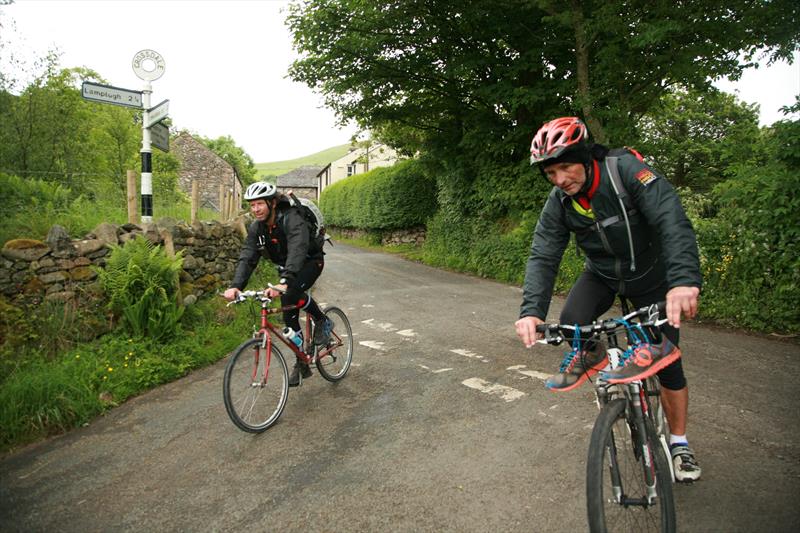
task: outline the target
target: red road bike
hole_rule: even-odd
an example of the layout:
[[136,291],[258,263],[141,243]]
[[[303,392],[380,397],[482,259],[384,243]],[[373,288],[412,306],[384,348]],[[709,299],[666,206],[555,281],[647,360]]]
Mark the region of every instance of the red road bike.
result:
[[301,361],[309,365],[314,364],[321,375],[327,380],[333,382],[341,380],[350,368],[353,352],[352,330],[345,313],[337,307],[328,307],[322,310],[332,325],[329,341],[324,347],[313,343],[314,318],[305,313],[304,342],[300,347],[283,336],[279,329],[267,319],[270,315],[301,308],[297,305],[270,308],[271,299],[261,291],[243,291],[229,306],[247,301],[260,302],[260,329],[254,331],[253,337],[240,345],[231,356],[226,367],[223,382],[223,397],[226,410],[233,423],[244,432],[260,433],[272,426],[280,417],[286,404],[289,387],[288,380],[289,372],[286,360],[274,339],[286,346]]

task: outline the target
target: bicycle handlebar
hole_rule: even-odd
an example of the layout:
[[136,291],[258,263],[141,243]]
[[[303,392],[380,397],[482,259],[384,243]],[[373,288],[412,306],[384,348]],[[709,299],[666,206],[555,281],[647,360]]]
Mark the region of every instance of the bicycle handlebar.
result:
[[646,318],[635,323],[640,327],[657,327],[667,322],[667,318],[660,318],[666,312],[666,302],[662,301],[655,304],[641,308],[619,318],[604,319],[588,325],[560,324],[555,323],[547,324],[540,324],[536,326],[536,332],[545,334],[545,338],[537,341],[537,343],[558,345],[565,340],[565,333],[570,332],[574,334],[594,336],[604,332],[610,333],[627,327],[626,323],[632,320]]
[[[236,298],[227,304],[227,307],[235,304],[242,303],[251,298],[255,298],[262,302],[270,303],[273,299],[265,295],[264,291],[249,290],[247,291],[241,291],[237,294]],[[267,283],[268,287],[281,293],[285,293],[285,291],[278,288],[270,283]]]

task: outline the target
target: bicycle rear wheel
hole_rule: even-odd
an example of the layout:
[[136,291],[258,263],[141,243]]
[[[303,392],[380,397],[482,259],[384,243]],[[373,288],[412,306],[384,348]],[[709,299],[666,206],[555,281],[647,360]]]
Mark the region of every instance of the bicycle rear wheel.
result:
[[333,382],[341,380],[350,368],[353,352],[353,343],[351,326],[344,312],[336,307],[330,307],[324,310],[325,315],[333,324],[330,340],[326,346],[316,346],[316,366],[321,375],[327,380]]
[[[639,532],[674,532],[676,525],[670,471],[661,446],[657,443],[653,427],[649,420],[645,419],[646,435],[638,436],[638,431],[630,425],[626,415],[627,400],[622,398],[611,401],[604,406],[596,421],[591,438],[587,466],[587,504],[590,532],[624,531]],[[655,500],[649,503],[647,484],[645,480],[645,469],[649,469],[655,478]]]
[[262,345],[262,339],[255,338],[247,341],[238,347],[228,362],[225,370],[223,382],[223,397],[226,410],[233,423],[243,431],[258,433],[265,431],[277,421],[285,406],[288,395],[288,370],[284,357],[273,343],[270,354]]

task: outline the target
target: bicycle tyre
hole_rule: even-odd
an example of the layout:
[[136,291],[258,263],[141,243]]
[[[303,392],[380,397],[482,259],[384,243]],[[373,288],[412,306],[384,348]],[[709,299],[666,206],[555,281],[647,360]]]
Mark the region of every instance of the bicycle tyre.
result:
[[[610,531],[643,531],[674,532],[676,527],[675,514],[670,471],[661,446],[656,441],[655,431],[649,419],[645,419],[645,431],[655,476],[657,500],[655,505],[643,505],[647,497],[641,451],[634,441],[626,417],[627,400],[621,397],[606,404],[599,414],[592,432],[587,463],[587,480],[586,493],[589,528],[592,533],[604,533]],[[620,476],[620,494],[616,495],[612,486],[612,476]]]
[[282,414],[288,397],[288,370],[286,362],[278,347],[273,344],[266,382],[264,379],[266,358],[265,349],[261,347],[262,338],[255,338],[246,341],[237,348],[226,365],[223,381],[223,397],[226,410],[233,423],[241,430],[253,433],[261,433],[273,425]]
[[[352,330],[348,319],[344,312],[338,307],[328,307],[323,311],[328,319],[333,322],[331,341],[327,347],[316,347],[316,366],[321,376],[330,382],[337,382],[345,376],[351,366],[353,351],[353,343]],[[325,352],[328,348],[337,344],[339,346]],[[319,356],[320,352],[324,355]]]

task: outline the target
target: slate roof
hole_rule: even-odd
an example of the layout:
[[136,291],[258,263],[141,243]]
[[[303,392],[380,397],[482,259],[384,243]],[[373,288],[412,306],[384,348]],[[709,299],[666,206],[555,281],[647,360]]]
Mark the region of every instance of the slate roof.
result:
[[279,187],[311,187],[316,188],[318,185],[318,174],[322,168],[317,166],[303,166],[281,175],[276,178],[276,185]]

